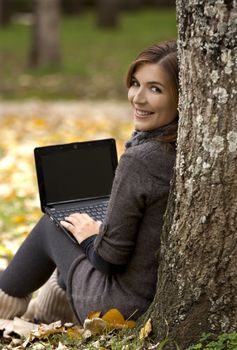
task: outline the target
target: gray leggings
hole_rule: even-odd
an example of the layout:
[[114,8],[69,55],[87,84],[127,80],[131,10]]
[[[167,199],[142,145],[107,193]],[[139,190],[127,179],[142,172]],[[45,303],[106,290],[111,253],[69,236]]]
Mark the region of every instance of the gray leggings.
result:
[[24,241],[7,268],[3,272],[0,277],[0,288],[9,295],[16,297],[24,297],[36,290],[44,284],[52,274],[57,266],[59,273],[59,283],[62,288],[66,289],[68,272],[74,260],[82,254],[84,254],[79,244],[76,244],[59,228],[46,216],[43,216]]

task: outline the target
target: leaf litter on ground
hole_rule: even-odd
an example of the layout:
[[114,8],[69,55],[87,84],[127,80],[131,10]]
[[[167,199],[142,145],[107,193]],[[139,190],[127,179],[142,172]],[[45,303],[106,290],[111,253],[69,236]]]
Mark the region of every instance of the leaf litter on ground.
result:
[[[131,329],[135,327],[135,322],[131,320],[125,320],[119,310],[114,308],[110,310],[102,316],[100,312],[96,312],[90,313],[82,326],[75,325],[71,323],[63,324],[60,320],[49,324],[35,324],[27,321],[21,318],[16,317],[12,320],[0,320],[0,329],[3,333],[3,339],[10,340],[10,342],[5,349],[15,349],[20,347],[25,348],[29,347],[37,341],[41,341],[41,346],[45,340],[47,341],[51,338],[56,335],[66,336],[72,339],[78,343],[85,343],[89,339],[98,344],[106,343],[108,348],[111,337],[118,331]],[[129,340],[133,339],[135,337],[130,335]],[[97,337],[95,341],[95,336]]]

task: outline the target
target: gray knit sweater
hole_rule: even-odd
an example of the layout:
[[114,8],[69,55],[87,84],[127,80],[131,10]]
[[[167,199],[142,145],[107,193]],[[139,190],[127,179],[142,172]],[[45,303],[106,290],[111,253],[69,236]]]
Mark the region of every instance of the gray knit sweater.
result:
[[175,150],[167,150],[167,146],[153,139],[149,139],[144,143],[128,148],[121,157],[117,168],[106,218],[102,225],[99,233],[94,242],[95,251],[105,260],[116,265],[127,265],[122,272],[111,275],[105,275],[93,267],[82,251],[74,262],[69,274],[68,285],[68,293],[74,310],[82,324],[89,312],[97,310],[105,312],[114,307],[118,308],[126,318],[134,314],[133,319],[137,318],[146,311],[154,297],[156,288],[158,262],[156,254],[160,245],[160,238],[170,185],[175,159]]

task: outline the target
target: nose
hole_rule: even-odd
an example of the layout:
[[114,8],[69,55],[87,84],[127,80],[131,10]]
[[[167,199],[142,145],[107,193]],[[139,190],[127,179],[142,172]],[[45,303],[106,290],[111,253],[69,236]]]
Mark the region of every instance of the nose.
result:
[[146,103],[146,95],[144,89],[141,87],[134,92],[133,101],[136,104],[142,104]]

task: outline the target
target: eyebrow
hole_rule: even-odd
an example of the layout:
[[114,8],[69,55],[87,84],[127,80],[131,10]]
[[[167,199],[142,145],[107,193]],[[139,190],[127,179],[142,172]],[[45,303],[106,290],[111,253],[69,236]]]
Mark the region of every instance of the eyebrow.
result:
[[[165,88],[165,85],[161,83],[158,81],[148,81],[147,83],[150,85],[154,84],[159,85]],[[134,79],[138,81],[138,79],[134,76],[132,76],[132,79]]]
[[153,84],[160,85],[160,86],[165,87],[163,84],[157,81],[151,81],[147,83],[151,85]]

